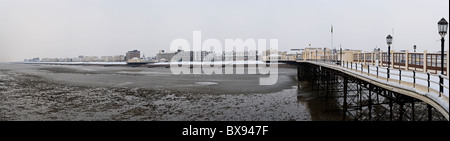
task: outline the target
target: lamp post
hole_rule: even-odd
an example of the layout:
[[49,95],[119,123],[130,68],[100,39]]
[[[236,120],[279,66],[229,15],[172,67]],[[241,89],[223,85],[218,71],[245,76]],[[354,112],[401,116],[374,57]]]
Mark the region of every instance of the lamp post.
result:
[[416,52],[416,50],[417,46],[415,45],[413,46],[414,52],[415,54]]
[[380,48],[377,48],[377,58],[376,56],[377,60],[377,66],[378,66],[380,62],[381,57],[380,53],[381,55]]
[[390,60],[391,62],[390,53],[391,55],[390,48],[391,43],[392,45],[392,41],[393,37],[390,35],[389,34],[386,38],[386,39],[388,46],[388,65],[387,76],[389,80],[390,76],[390,69],[389,71],[390,65]]
[[324,56],[323,54],[324,64],[326,60],[326,48],[324,48]]
[[[444,37],[446,36],[448,27],[448,23],[443,17],[438,23],[438,29],[439,33],[441,36],[441,75],[444,75],[444,44],[445,40]],[[439,98],[441,95],[442,92],[443,94],[443,87],[444,86],[440,86],[440,91]],[[443,79],[444,78],[440,77],[440,84],[442,85],[443,83]]]
[[445,39],[443,38],[445,37],[447,33],[448,23],[443,17],[438,23],[438,27],[439,33],[441,36],[441,74],[444,74],[444,46]]

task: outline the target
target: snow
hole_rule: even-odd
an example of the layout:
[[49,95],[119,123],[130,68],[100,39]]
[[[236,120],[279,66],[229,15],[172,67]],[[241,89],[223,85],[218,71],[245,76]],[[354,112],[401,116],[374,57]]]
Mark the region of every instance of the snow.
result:
[[[217,61],[215,62],[165,62],[153,63],[156,65],[169,65],[173,63],[174,64],[187,64],[200,65],[207,64],[205,65],[212,64],[216,65],[229,64],[227,65],[236,64],[266,64],[265,62],[261,61]],[[283,63],[276,63],[277,64],[285,64]],[[270,63],[270,64],[274,64],[274,63]]]
[[[172,63],[178,63],[199,65],[206,64],[210,64],[210,63],[215,65],[230,64],[266,64],[265,62],[261,61],[220,61],[216,62],[165,62],[153,63],[156,65],[169,65]],[[22,63],[29,64],[52,64],[71,65],[90,65],[88,64],[95,65],[126,65],[126,62],[24,62]],[[276,63],[279,64],[285,64],[283,63]]]

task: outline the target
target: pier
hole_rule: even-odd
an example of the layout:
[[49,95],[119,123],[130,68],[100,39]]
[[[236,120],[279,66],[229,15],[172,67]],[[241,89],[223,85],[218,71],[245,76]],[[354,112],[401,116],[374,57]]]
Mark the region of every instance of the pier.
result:
[[[400,53],[391,51],[391,60],[388,61],[387,52],[355,53],[351,56],[354,58],[345,60],[340,53],[333,54],[319,58],[307,58],[283,60],[278,60],[281,62],[296,62],[298,69],[298,80],[309,80],[312,88],[325,93],[325,97],[332,97],[337,98],[337,103],[341,106],[343,114],[343,120],[366,120],[371,121],[384,120],[397,121],[438,120],[443,117],[449,121],[449,87],[448,70],[444,66],[444,75],[439,74],[440,66],[440,54],[426,53],[410,53],[406,52]],[[425,109],[426,113],[417,112],[419,108]],[[447,66],[447,55],[445,55],[445,66]],[[439,112],[441,116],[432,116]],[[335,92],[335,96],[330,94]],[[337,87],[341,89],[332,89]]]

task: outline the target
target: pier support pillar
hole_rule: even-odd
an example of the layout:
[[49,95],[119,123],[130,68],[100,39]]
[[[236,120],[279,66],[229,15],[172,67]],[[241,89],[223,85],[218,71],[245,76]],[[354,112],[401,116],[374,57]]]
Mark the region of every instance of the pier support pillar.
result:
[[[389,93],[389,103],[390,117],[390,121],[393,121],[393,110],[392,112],[393,107],[391,106],[393,106],[392,99],[392,93],[391,92],[387,92]],[[386,91],[385,92],[386,94]]]
[[347,95],[348,83],[347,85],[348,81],[348,78],[345,77],[344,80],[344,96],[343,111],[343,119],[345,122],[347,110]]
[[411,103],[412,115],[412,119],[410,120],[415,121],[415,104],[414,100],[415,102],[414,98],[411,97],[410,100],[411,98]]
[[301,70],[300,64],[297,63],[297,78],[299,82],[301,80],[300,73],[300,68]]
[[399,121],[402,121],[403,120],[404,108],[404,102],[402,101],[398,104],[400,105],[399,110]]
[[432,121],[432,106],[428,104],[427,103],[428,117],[428,121]]
[[330,72],[326,72],[327,81],[326,84],[326,98],[325,105],[327,110],[328,104],[328,96],[330,91],[329,88],[329,84],[331,81],[331,79]]
[[369,116],[368,114],[369,118],[369,121],[371,121],[372,114],[371,110],[372,112],[372,85],[369,84],[369,98],[368,102]]

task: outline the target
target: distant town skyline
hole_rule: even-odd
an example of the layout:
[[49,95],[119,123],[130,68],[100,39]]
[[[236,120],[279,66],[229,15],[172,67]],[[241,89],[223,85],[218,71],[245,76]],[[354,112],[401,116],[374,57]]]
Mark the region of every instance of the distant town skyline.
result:
[[[219,1],[195,0],[190,1],[174,0],[159,1],[155,0],[138,0],[132,1],[104,0],[0,0],[0,62],[22,61],[26,58],[38,57],[43,58],[56,58],[75,57],[79,55],[92,56],[102,56],[125,55],[126,51],[139,50],[147,56],[155,56],[159,50],[169,50],[171,41],[178,38],[192,39],[192,31],[201,30],[203,34],[202,39],[216,38],[222,41],[231,38],[254,38],[279,39],[279,50],[285,51],[296,48],[315,47],[331,47],[331,25],[333,25],[334,47],[339,48],[356,49],[369,51],[377,47],[387,51],[385,37],[389,34],[394,36],[393,50],[413,50],[413,46],[417,44],[417,52],[428,51],[440,51],[440,37],[437,30],[437,22],[443,17],[449,21],[449,0],[387,0],[369,1],[347,0],[324,0],[320,1],[302,0],[284,0],[276,1],[272,0],[250,1],[225,0]],[[449,35],[446,35],[445,50],[449,48]]]

